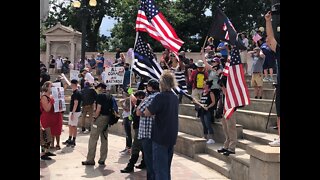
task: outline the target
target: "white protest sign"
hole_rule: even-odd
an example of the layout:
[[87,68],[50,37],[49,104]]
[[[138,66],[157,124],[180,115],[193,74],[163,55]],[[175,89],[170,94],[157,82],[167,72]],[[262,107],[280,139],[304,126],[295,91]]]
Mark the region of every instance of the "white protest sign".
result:
[[105,72],[106,74],[105,79],[105,83],[111,85],[119,84],[123,84],[124,74],[125,72],[124,67],[107,67],[109,68],[105,68]]
[[74,79],[79,81],[79,77],[78,76],[80,73],[80,71],[76,70],[70,70],[70,81]]
[[54,112],[59,112],[66,111],[65,99],[64,92],[64,88],[62,87],[52,87],[52,95],[54,99]]
[[61,82],[56,82],[52,83],[52,86],[57,87],[61,87]]

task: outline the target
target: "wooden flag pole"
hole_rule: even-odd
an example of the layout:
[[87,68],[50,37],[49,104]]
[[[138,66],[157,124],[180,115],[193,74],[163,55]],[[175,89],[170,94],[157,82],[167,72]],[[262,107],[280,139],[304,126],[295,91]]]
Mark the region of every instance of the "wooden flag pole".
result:
[[[206,36],[204,43],[202,47],[203,50],[205,46],[208,38],[208,36]],[[201,51],[200,54],[202,54]]]

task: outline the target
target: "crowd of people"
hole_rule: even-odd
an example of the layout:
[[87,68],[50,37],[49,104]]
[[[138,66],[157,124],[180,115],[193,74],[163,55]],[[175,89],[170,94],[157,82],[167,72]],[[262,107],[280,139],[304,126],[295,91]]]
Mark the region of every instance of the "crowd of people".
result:
[[[201,50],[201,58],[196,62],[192,59],[187,58],[185,52],[181,51],[178,57],[166,50],[163,53],[159,63],[164,70],[159,80],[151,79],[147,77],[140,77],[138,92],[132,93],[127,92],[130,85],[130,65],[126,60],[125,55],[118,49],[115,60],[111,66],[124,66],[126,73],[124,83],[119,86],[122,90],[123,98],[119,103],[123,110],[122,116],[126,140],[125,149],[120,153],[131,155],[129,162],[121,173],[131,173],[139,157],[139,152],[142,152],[143,159],[137,168],[147,168],[147,179],[170,179],[170,168],[178,132],[178,113],[179,105],[182,101],[182,94],[176,94],[171,90],[179,85],[188,89],[191,93],[191,99],[195,106],[196,116],[200,118],[203,128],[203,136],[208,144],[215,144],[212,123],[217,118],[221,118],[223,113],[223,103],[226,86],[226,77],[223,72],[230,61],[230,53],[233,46],[221,40],[216,49],[212,38],[209,38],[207,47]],[[88,145],[88,153],[82,165],[95,165],[96,148],[99,137],[101,138],[99,165],[104,165],[107,158],[108,148],[108,122],[113,109],[118,113],[118,106],[115,98],[109,93],[110,87],[102,81],[104,74],[105,65],[104,53],[99,53],[96,58],[93,56],[85,61],[79,75],[80,80],[71,80],[72,93],[69,112],[69,138],[61,144],[72,147],[76,147],[76,138],[78,133],[90,133]],[[268,37],[260,40],[250,50],[246,35],[241,33],[241,40],[248,49],[241,51],[241,58],[246,73],[252,75],[251,85],[255,88],[255,99],[263,99],[262,88],[263,82],[272,81],[274,65],[279,65],[280,55],[280,46],[274,38],[270,21],[272,15],[268,13],[265,17]],[[56,156],[49,149],[60,149],[60,138],[62,127],[62,112],[54,112],[54,101],[51,91],[52,85],[50,74],[66,72],[72,68],[69,63],[61,61],[59,55],[55,61],[51,55],[49,63],[49,73],[44,65],[40,60],[40,130],[50,128],[52,138],[49,144],[42,144],[41,160],[50,160],[50,156]],[[235,153],[237,137],[235,119],[226,120],[222,118],[222,125],[226,140],[218,152],[227,156]],[[276,105],[278,120],[279,138],[269,144],[273,146],[280,146],[280,70],[278,67],[277,72]],[[87,128],[85,122],[88,115],[90,124]],[[81,119],[80,126],[80,132],[77,129],[79,119]],[[131,127],[135,131],[132,142]],[[69,64],[68,68],[63,69],[64,63]],[[61,76],[55,82],[61,82]],[[249,69],[249,61],[252,61]]]

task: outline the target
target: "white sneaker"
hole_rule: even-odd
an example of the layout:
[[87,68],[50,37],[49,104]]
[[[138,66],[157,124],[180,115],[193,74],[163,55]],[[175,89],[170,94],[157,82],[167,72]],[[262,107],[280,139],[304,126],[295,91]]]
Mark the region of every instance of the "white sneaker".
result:
[[270,80],[267,78],[263,78],[263,82],[268,82]]
[[83,133],[83,134],[87,134],[91,132],[89,130],[85,130]]
[[212,139],[210,139],[205,143],[210,144],[214,144],[216,142]]
[[271,142],[268,144],[272,147],[280,147],[280,138],[276,139],[272,142]]

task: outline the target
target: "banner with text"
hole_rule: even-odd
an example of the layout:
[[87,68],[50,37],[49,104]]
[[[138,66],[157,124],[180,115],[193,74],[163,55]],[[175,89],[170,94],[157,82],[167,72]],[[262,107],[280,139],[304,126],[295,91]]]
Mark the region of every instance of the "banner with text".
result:
[[112,85],[119,84],[123,84],[124,75],[124,71],[125,73],[124,67],[107,67],[109,68],[105,68],[105,76],[103,77],[103,81],[107,84]]

